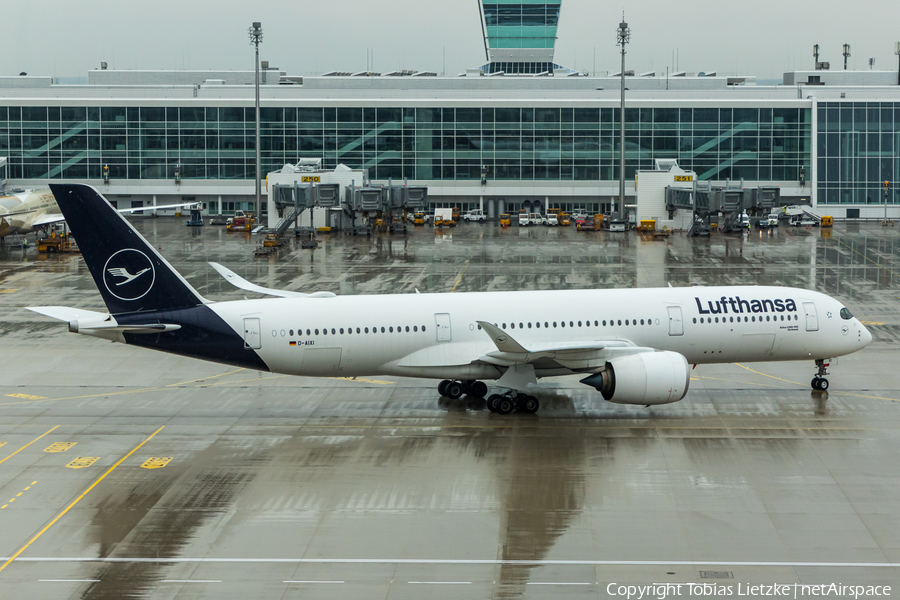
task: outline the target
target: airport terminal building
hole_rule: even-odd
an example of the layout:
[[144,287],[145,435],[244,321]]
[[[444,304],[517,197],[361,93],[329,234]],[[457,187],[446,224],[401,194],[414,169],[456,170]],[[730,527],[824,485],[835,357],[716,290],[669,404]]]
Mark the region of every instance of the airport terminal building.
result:
[[[261,151],[263,175],[302,158],[321,158],[324,166],[367,169],[372,182],[403,181],[428,186],[431,204],[483,208],[491,216],[521,208],[607,211],[619,192],[619,78],[590,76],[554,65],[552,43],[560,4],[482,4],[489,63],[454,77],[429,72],[334,73],[298,78],[275,69],[264,69],[261,90]],[[837,217],[882,217],[884,210],[883,181],[892,181],[888,205],[900,204],[893,182],[900,177],[900,88],[896,71],[819,71],[785,73],[782,85],[757,85],[753,77],[718,76],[714,73],[637,74],[626,77],[625,142],[626,196],[635,195],[635,172],[654,168],[656,159],[672,159],[704,181],[781,187],[781,198],[790,203],[808,202]],[[194,199],[205,202],[211,213],[250,207],[254,194],[255,154],[254,72],[250,71],[125,71],[100,69],[89,71],[87,85],[58,85],[50,77],[0,77],[0,156],[8,157],[7,186],[36,187],[55,180],[90,182],[123,207]],[[509,22],[532,24],[510,28]]]

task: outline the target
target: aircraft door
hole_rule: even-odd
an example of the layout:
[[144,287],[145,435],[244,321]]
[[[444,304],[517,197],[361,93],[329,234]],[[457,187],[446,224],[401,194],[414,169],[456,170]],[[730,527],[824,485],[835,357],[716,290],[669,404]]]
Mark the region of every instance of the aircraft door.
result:
[[818,331],[819,328],[816,308],[814,303],[810,302],[803,302],[806,320],[806,331]]
[[261,348],[260,318],[246,318],[243,320],[244,326],[244,333],[245,349],[257,349]]
[[451,342],[451,332],[450,315],[447,313],[435,313],[436,337],[437,342]]
[[681,306],[668,306],[669,328],[669,336],[681,336],[684,332]]

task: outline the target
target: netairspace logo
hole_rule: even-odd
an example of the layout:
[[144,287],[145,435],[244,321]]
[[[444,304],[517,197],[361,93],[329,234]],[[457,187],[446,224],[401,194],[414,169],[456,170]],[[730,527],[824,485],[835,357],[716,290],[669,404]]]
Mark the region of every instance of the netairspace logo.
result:
[[891,595],[892,588],[888,586],[844,585],[840,583],[822,584],[750,584],[746,583],[726,584],[703,583],[699,584],[679,584],[657,583],[645,585],[620,585],[616,583],[609,583],[606,588],[606,593],[611,596],[635,600],[651,599],[662,600],[679,597],[724,597],[728,596],[751,597],[814,598],[823,597],[846,598],[855,598],[886,597]]

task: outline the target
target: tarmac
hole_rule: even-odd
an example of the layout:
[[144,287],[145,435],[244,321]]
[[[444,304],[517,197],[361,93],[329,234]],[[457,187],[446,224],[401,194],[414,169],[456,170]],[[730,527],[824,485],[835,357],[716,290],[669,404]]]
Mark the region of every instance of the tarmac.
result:
[[137,228],[200,293],[213,300],[244,298],[206,263],[215,260],[261,286],[352,294],[744,284],[785,285],[815,289],[839,298],[874,333],[873,345],[834,364],[827,394],[810,390],[813,363],[767,363],[702,366],[693,371],[689,395],[680,403],[650,408],[610,404],[572,376],[541,381],[539,414],[502,416],[487,412],[481,400],[439,398],[434,381],[381,377],[350,380],[288,377],[231,368],[70,334],[65,325],[25,310],[28,305],[59,305],[106,311],[79,255],[40,255],[7,242],[0,252],[0,593],[4,600],[44,598],[625,598],[628,585],[671,583],[665,597],[689,597],[716,588],[738,596],[749,584],[831,584],[900,587],[900,382],[898,365],[900,227],[839,221],[832,230],[781,228],[691,239],[679,234],[657,241],[631,233],[576,232],[574,228],[501,228],[494,222],[441,231],[418,227],[405,236],[321,236],[318,250],[302,250],[294,239],[272,257],[254,258],[258,237],[210,226],[186,229],[181,218],[134,218]]

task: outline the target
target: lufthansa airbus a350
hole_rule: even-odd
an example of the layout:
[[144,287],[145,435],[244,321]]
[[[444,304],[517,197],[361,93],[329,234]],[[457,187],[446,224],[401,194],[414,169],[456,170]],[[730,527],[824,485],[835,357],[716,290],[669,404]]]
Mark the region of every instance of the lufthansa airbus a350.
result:
[[380,375],[440,379],[439,392],[454,399],[464,394],[485,398],[489,381],[503,392],[489,396],[487,408],[502,414],[538,411],[539,399],[531,394],[538,378],[579,374],[608,401],[648,406],[679,401],[688,393],[691,364],[767,361],[814,361],[817,366],[812,388],[826,391],[828,359],[863,349],[872,339],[870,332],[837,300],[815,291],[784,287],[716,287],[337,296],[329,292],[305,293],[260,288],[214,262],[213,267],[235,286],[275,298],[219,302],[204,299],[93,187],[77,184],[50,185],[108,309],[109,314],[62,307],[31,307],[33,311],[68,322],[69,331],[152,349],[232,365],[290,375],[346,377]]

